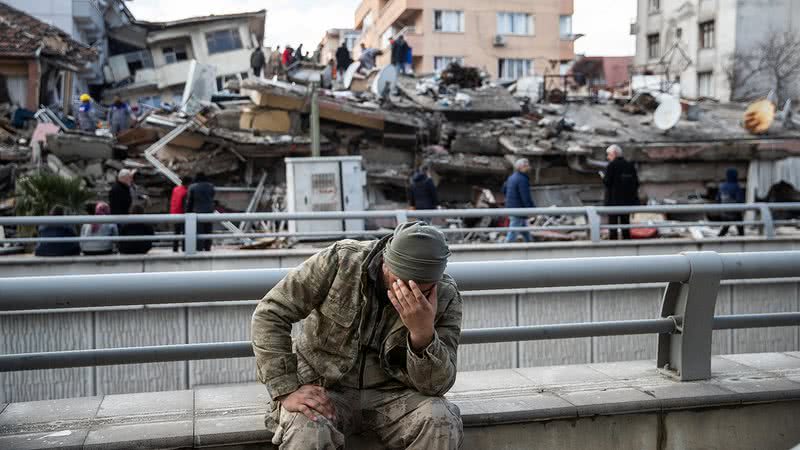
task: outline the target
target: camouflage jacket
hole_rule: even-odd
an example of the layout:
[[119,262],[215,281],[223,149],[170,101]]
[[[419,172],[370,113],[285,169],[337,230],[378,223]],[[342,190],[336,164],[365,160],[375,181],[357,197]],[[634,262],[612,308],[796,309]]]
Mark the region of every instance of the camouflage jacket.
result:
[[[293,270],[264,297],[257,306],[252,319],[252,343],[256,358],[258,380],[266,385],[273,400],[297,390],[301,385],[320,381],[325,387],[335,385],[356,363],[358,358],[360,326],[366,301],[368,266],[370,259],[384,249],[386,239],[379,241],[362,242],[351,240],[340,241],[313,256]],[[454,280],[446,274],[437,286],[438,293],[434,340],[419,355],[409,349],[407,330],[398,316],[381,345],[380,365],[393,378],[425,395],[437,396],[445,393],[455,381],[462,312],[462,300]],[[292,351],[291,325],[304,319],[303,328],[295,343],[296,353]]]

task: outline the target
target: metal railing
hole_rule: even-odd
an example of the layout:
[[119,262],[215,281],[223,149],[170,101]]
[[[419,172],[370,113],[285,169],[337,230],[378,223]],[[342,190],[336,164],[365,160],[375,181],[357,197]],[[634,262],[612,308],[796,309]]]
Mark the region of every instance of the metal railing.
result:
[[[61,224],[68,225],[79,225],[89,223],[111,223],[184,224],[184,234],[158,234],[150,236],[76,237],[21,237],[0,239],[0,243],[119,241],[184,241],[185,254],[195,254],[197,240],[213,240],[247,238],[285,237],[289,238],[314,237],[330,238],[379,236],[390,234],[391,230],[293,232],[266,232],[198,234],[198,223],[265,221],[296,221],[370,219],[392,219],[397,223],[413,219],[494,217],[513,216],[531,217],[536,216],[576,216],[585,218],[585,224],[520,227],[442,228],[444,234],[520,231],[587,231],[591,242],[600,242],[602,229],[669,228],[700,226],[758,226],[766,239],[775,238],[775,227],[779,225],[799,225],[799,220],[773,220],[773,211],[800,211],[800,203],[754,203],[749,204],[656,205],[640,206],[557,207],[541,208],[426,210],[392,210],[290,213],[163,214],[112,216],[32,216],[0,217],[0,226]],[[602,224],[601,216],[641,213],[676,214],[717,214],[726,212],[742,213],[751,212],[757,213],[758,219],[752,220],[674,222],[653,222],[624,225]]]
[[[676,255],[450,263],[448,270],[463,291],[551,287],[611,285],[638,283],[667,283],[659,317],[653,319],[463,330],[461,344],[644,334],[658,334],[658,367],[682,380],[706,379],[710,377],[712,330],[800,325],[800,312],[722,316],[713,316],[721,280],[790,278],[800,276],[800,251],[745,253],[688,252]],[[285,276],[289,269],[257,269],[250,270],[150,273],[6,278],[0,279],[0,311],[9,311],[115,306],[143,304],[163,304],[235,301],[260,298]],[[245,341],[0,355],[0,372],[103,365],[245,357],[253,355],[250,342]]]

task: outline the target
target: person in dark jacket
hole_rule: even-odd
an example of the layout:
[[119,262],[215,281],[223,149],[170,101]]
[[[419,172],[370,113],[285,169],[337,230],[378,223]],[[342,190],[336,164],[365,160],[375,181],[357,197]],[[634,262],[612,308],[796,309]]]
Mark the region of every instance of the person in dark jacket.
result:
[[[507,180],[503,186],[502,191],[505,196],[505,206],[508,208],[533,208],[535,205],[532,199],[530,189],[530,183],[528,173],[530,169],[530,165],[528,160],[523,158],[516,161],[515,166],[515,171]],[[516,232],[511,230],[506,237],[506,242],[516,242],[517,238],[517,233],[521,234],[523,238],[527,243],[533,240],[529,231]],[[510,227],[528,227],[528,217],[510,217]]]
[[[39,242],[36,246],[34,254],[38,256],[56,257],[61,256],[75,256],[80,255],[80,246],[78,242]],[[61,224],[40,225],[37,230],[39,237],[44,238],[71,237],[78,237],[75,227],[71,225]],[[64,216],[65,212],[64,208],[60,206],[54,206],[50,212],[50,216]]]
[[250,62],[250,66],[254,73],[255,77],[260,77],[266,62],[266,59],[261,47],[256,47],[254,51],[251,53]]
[[128,214],[133,202],[133,183],[135,172],[128,169],[123,169],[118,172],[117,180],[112,186],[109,195],[110,215],[124,215]]
[[436,209],[438,205],[438,200],[437,189],[432,179],[429,175],[429,167],[423,164],[418,171],[413,174],[408,188],[408,192],[409,207],[416,210],[425,210]]
[[[215,210],[214,204],[215,188],[204,173],[198,173],[193,183],[190,185],[187,196],[186,213],[213,213]],[[213,223],[197,223],[197,234],[211,234],[213,230]],[[197,240],[197,250],[202,251],[211,251],[212,240]]]
[[[120,241],[117,246],[120,254],[147,254],[153,245],[153,241]],[[142,223],[127,223],[121,225],[119,231],[120,236],[151,236],[155,235],[154,229],[150,224]],[[135,215],[139,215],[144,214],[144,208],[140,205],[134,205],[128,214]]]
[[[745,193],[738,182],[738,171],[734,168],[729,168],[726,172],[726,181],[720,184],[717,196],[717,202],[722,204],[727,203],[744,203],[745,199]],[[739,221],[743,220],[743,215],[741,212],[729,211],[725,211],[720,216],[723,221]],[[728,233],[730,226],[725,224],[720,230],[718,236],[722,237]],[[735,225],[739,236],[745,236],[744,225]]]
[[399,74],[405,73],[405,66],[407,58],[408,49],[409,47],[402,35],[395,40],[393,42],[391,46],[391,64],[395,66]]
[[[605,187],[605,205],[611,206],[639,205],[638,189],[639,185],[638,175],[634,164],[624,159],[622,149],[615,144],[608,147],[606,151],[609,163],[603,179]],[[630,217],[627,213],[619,215],[609,215],[609,223],[613,225],[630,225]],[[618,232],[616,228],[610,228],[609,235],[611,240],[618,240]],[[622,239],[631,239],[630,229],[622,228]]]
[[336,52],[337,75],[339,80],[343,81],[345,72],[352,63],[353,61],[350,53],[346,45],[346,42],[343,42]]

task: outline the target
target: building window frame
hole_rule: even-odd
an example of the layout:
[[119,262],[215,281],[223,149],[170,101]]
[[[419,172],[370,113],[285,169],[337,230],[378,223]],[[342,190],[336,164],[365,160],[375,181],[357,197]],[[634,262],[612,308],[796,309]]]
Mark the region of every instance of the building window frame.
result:
[[559,34],[561,39],[569,39],[573,36],[572,25],[572,15],[559,15]]
[[714,98],[715,95],[714,90],[714,84],[713,71],[703,71],[697,73],[697,97]]
[[661,9],[661,7],[660,9],[661,4],[660,0],[648,0],[648,12],[652,14],[655,13],[659,13]]
[[434,70],[437,74],[447,68],[450,64],[455,62],[462,66],[464,65],[464,56],[433,56],[433,62]]
[[[448,10],[444,9],[440,10],[434,10],[434,18],[433,31],[441,33],[465,33],[464,10]],[[445,19],[450,15],[450,21]],[[456,19],[452,18],[452,14],[456,16]],[[455,29],[452,27],[455,23]]]
[[242,43],[241,36],[238,28],[226,28],[205,33],[208,55],[223,53],[243,49],[244,47]]
[[535,36],[535,15],[527,12],[509,11],[499,11],[496,15],[496,35],[525,36]]
[[708,20],[698,24],[699,34],[699,49],[713,49],[715,46],[715,20]]
[[661,56],[660,47],[660,33],[653,33],[646,36],[647,44],[647,55],[650,60],[659,58]]
[[516,58],[498,58],[498,78],[504,80],[514,80],[532,75],[534,65],[534,59]]
[[172,64],[189,60],[188,51],[186,45],[180,44],[165,46],[161,48],[166,64]]

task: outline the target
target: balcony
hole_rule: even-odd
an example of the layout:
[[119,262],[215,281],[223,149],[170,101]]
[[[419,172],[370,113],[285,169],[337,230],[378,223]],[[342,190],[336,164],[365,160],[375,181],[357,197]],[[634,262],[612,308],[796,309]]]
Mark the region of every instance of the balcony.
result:
[[574,11],[574,0],[559,0],[559,15],[572,15]]
[[102,15],[98,9],[92,4],[93,2],[89,0],[73,0],[73,17],[76,23],[77,27],[91,37],[99,37],[102,33],[105,27],[104,21]]
[[404,22],[408,20],[413,16],[422,12],[423,8],[423,0],[389,0],[380,10],[376,19],[376,24],[379,30],[384,30],[393,25],[398,21]]
[[[157,88],[162,89],[172,86],[184,84],[186,81],[191,61],[187,60],[162,66],[156,69]],[[137,80],[138,78],[138,72],[137,73]]]

